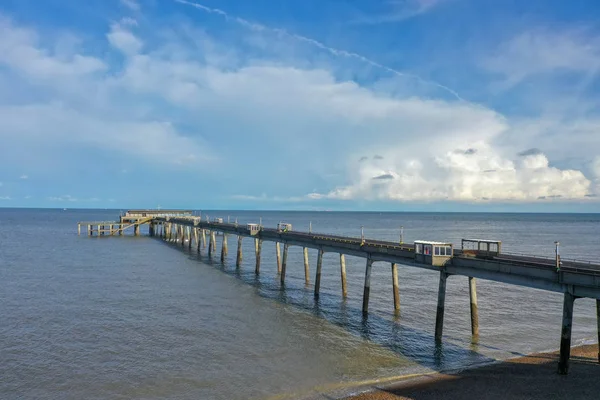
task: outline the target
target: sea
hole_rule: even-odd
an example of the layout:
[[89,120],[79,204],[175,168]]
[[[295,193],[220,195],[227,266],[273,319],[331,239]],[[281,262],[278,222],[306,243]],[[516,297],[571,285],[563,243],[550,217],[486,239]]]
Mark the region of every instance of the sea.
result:
[[[281,287],[277,271],[274,243],[263,243],[260,275],[255,275],[254,243],[244,239],[242,267],[235,268],[236,237],[229,236],[229,254],[224,263],[216,256],[147,236],[147,230],[140,236],[89,237],[77,234],[77,221],[117,220],[120,210],[4,209],[0,210],[0,399],[271,399],[324,398],[364,383],[438,371],[453,371],[536,352],[558,349],[561,334],[562,294],[478,280],[480,336],[475,342],[471,337],[468,278],[456,276],[448,279],[443,343],[435,344],[434,331],[439,273],[408,266],[398,266],[401,312],[394,312],[390,263],[376,262],[373,267],[369,313],[366,317],[361,313],[365,259],[346,256],[348,297],[342,297],[338,254],[325,253],[320,298],[313,297],[317,252],[309,249],[311,282],[305,283],[302,249],[290,246],[285,287]],[[562,257],[600,262],[600,214],[409,213],[234,211],[204,211],[204,215],[274,227],[280,222],[292,223],[292,229],[334,234],[360,237],[362,228],[366,238],[399,241],[402,228],[405,242],[416,240],[450,241],[460,247],[460,238],[501,239],[504,251],[554,257],[554,241],[560,241]],[[595,301],[580,298],[575,304],[573,345],[597,341]]]

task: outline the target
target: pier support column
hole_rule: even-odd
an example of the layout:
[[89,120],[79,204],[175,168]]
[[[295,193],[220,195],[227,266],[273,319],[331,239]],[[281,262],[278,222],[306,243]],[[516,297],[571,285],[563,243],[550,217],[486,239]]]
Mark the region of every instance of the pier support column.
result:
[[217,245],[216,238],[216,231],[211,231],[211,240],[213,244],[212,249],[213,254],[216,254],[216,243]]
[[187,227],[183,225],[181,227],[181,246],[184,247],[185,245],[186,235],[187,231]]
[[135,236],[139,236],[140,234],[140,225],[137,223],[135,223],[134,228],[134,234]]
[[101,235],[100,230],[101,232],[101,225],[98,225],[97,228],[97,236],[100,236]]
[[194,238],[198,253],[200,250],[200,246],[199,237],[198,228],[193,228],[194,234]]
[[191,250],[192,246],[192,227],[187,227],[186,229],[187,233],[188,243],[188,249]]
[[398,286],[398,270],[396,262],[391,264],[392,276],[393,289],[394,309],[395,311],[399,311],[400,309],[399,284]]
[[446,283],[448,275],[445,271],[441,271],[440,276],[438,296],[438,300],[436,318],[435,334],[435,338],[436,342],[441,342],[443,333],[443,323],[445,307]]
[[255,273],[258,274],[260,273],[261,253],[262,245],[262,239],[259,239],[257,244],[256,257]]
[[227,254],[228,252],[228,239],[226,234],[224,232],[223,236],[221,252],[221,258],[220,256],[221,262],[224,262]]
[[281,273],[281,258],[280,243],[278,242],[276,242],[276,253],[277,269],[277,273]]
[[[154,236],[154,225],[155,224],[151,223],[149,225],[149,236],[152,237]],[[110,233],[112,236],[113,231],[113,227],[111,223],[110,228]]]
[[202,247],[206,249],[206,230],[204,229],[202,229]]
[[564,294],[562,327],[560,349],[560,355],[558,367],[558,373],[562,375],[566,375],[568,374],[571,345],[571,338],[573,315],[575,296],[569,293]]
[[242,236],[238,236],[237,247],[236,263],[236,267],[240,267],[241,266],[242,258],[242,241],[243,237]]
[[282,267],[280,279],[282,286],[285,282],[286,269],[287,265],[287,260],[289,244],[285,242],[284,247],[283,254]]
[[227,233],[223,233],[224,252],[224,255],[227,256],[228,256],[228,235]]
[[306,248],[303,248],[304,266],[305,274],[305,284],[307,284],[307,286],[310,282],[309,265],[308,252],[308,248],[304,247]]
[[596,302],[597,322],[597,330],[599,346],[598,361],[600,364],[600,299],[597,299]]
[[320,287],[322,268],[323,255],[324,253],[322,249],[319,249],[318,254],[317,262],[316,275],[314,293],[315,298],[319,298]]
[[110,224],[109,227],[109,234],[112,236],[114,232],[113,229],[114,225],[112,224]]
[[341,278],[342,294],[343,298],[347,298],[347,290],[346,271],[345,254],[340,254],[340,266]]
[[367,260],[365,274],[365,278],[363,296],[363,303],[362,310],[363,314],[368,314],[368,308],[370,292],[370,287],[371,273],[373,261],[370,257]]
[[81,235],[81,224],[78,224],[78,235]]
[[479,336],[479,332],[478,309],[476,288],[476,279],[472,277],[469,277],[469,287],[470,301],[471,323],[472,333],[473,337]]
[[215,244],[213,240],[213,233],[211,230],[209,233],[209,239],[208,252],[209,256],[212,256],[213,250],[213,248]]

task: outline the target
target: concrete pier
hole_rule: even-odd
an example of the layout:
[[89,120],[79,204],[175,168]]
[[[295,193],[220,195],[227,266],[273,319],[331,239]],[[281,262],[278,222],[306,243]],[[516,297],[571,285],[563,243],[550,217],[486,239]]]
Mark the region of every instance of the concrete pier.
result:
[[472,336],[475,337],[479,336],[479,332],[478,309],[476,288],[476,282],[475,278],[469,277],[469,284],[470,304],[471,322]]
[[400,308],[399,286],[398,284],[398,272],[397,270],[398,268],[396,263],[391,263],[392,277],[393,296],[394,302],[394,310],[399,312]]
[[289,244],[285,243],[284,245],[283,256],[281,273],[280,277],[280,281],[282,285],[285,283],[285,279],[287,264],[287,260]]
[[[454,275],[469,277],[469,292],[471,327],[473,338],[479,335],[478,306],[476,287],[476,279],[481,279],[560,293],[564,294],[563,321],[561,335],[561,353],[558,372],[564,374],[568,373],[574,300],[580,298],[590,298],[596,300],[597,332],[600,340],[600,263],[590,263],[558,258],[558,241],[556,261],[541,257],[502,253],[500,240],[463,239],[459,250],[450,242],[417,241],[412,243],[368,239],[313,233],[311,227],[307,233],[291,230],[291,225],[284,229],[279,226],[271,228],[255,224],[242,225],[227,223],[215,218],[215,222],[203,221],[191,211],[179,210],[130,210],[120,216],[118,221],[106,221],[78,222],[77,235],[81,234],[81,226],[87,227],[89,236],[121,235],[128,229],[139,236],[141,225],[149,225],[148,236],[161,236],[168,242],[184,245],[186,239],[190,248],[195,239],[199,252],[201,246],[206,247],[206,230],[210,233],[209,255],[216,254],[216,232],[223,233],[221,260],[227,256],[227,235],[236,235],[238,239],[238,252],[236,256],[236,266],[241,268],[243,236],[254,240],[256,256],[256,273],[260,271],[261,252],[263,241],[276,242],[277,266],[283,288],[287,267],[289,246],[302,247],[305,270],[305,281],[309,283],[308,249],[317,249],[318,253],[314,294],[318,298],[320,290],[324,252],[340,254],[340,270],[343,299],[347,296],[345,255],[367,258],[363,296],[363,312],[368,313],[372,266],[374,262],[391,263],[394,308],[397,312],[400,308],[397,264],[440,273],[435,330],[435,341],[442,341],[447,277]],[[284,243],[283,260],[281,256],[280,243]],[[600,350],[597,358],[600,363]]]
[[281,273],[281,258],[280,243],[278,242],[276,242],[276,255],[277,269],[277,273]]
[[570,353],[571,349],[571,339],[573,316],[573,311],[575,298],[572,294],[568,292],[564,294],[562,326],[560,348],[560,355],[558,369],[558,373],[562,375],[568,374]]
[[261,273],[260,272],[261,255],[262,245],[262,240],[258,240],[255,256],[256,257],[255,272],[257,274]]
[[303,250],[304,264],[305,280],[305,284],[309,285],[310,281],[309,260],[308,257],[308,248],[304,247]]
[[345,256],[344,254],[340,254],[340,265],[341,281],[342,293],[342,297],[345,298],[347,297],[347,290],[346,269]]
[[317,297],[319,296],[322,268],[323,256],[324,252],[323,249],[319,249],[318,251],[317,266],[315,283],[314,292],[314,296]]
[[363,304],[362,308],[363,314],[368,313],[368,309],[370,293],[370,285],[371,275],[373,260],[369,257],[367,259],[365,273],[365,277],[363,295]]
[[436,316],[435,335],[435,339],[437,342],[441,342],[443,334],[443,325],[445,306],[446,284],[448,274],[442,271],[440,273],[440,277],[438,295],[437,311]]
[[243,237],[242,236],[238,236],[237,245],[236,263],[236,267],[238,267],[238,269],[241,265],[242,259],[242,241]]

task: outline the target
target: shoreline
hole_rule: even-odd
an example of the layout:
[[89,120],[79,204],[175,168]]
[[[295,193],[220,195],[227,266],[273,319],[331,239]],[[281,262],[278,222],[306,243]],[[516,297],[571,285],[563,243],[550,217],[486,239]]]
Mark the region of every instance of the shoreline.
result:
[[448,400],[469,398],[490,399],[520,398],[527,399],[569,398],[571,400],[581,400],[595,398],[600,392],[600,364],[598,360],[598,344],[577,346],[572,348],[569,375],[563,376],[557,374],[558,351],[537,353],[453,372],[442,372],[411,377],[390,383],[381,383],[355,388],[353,393],[337,398],[345,400],[384,400],[415,399],[424,400],[443,399]]

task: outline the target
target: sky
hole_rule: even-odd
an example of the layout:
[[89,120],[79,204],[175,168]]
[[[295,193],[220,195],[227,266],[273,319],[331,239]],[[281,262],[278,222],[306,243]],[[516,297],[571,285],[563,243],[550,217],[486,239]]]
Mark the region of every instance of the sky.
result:
[[119,208],[272,209],[328,210],[433,211],[600,212],[600,4],[593,0],[254,0],[3,0],[0,4],[0,207]]

